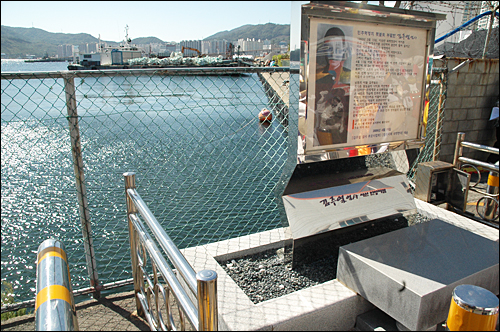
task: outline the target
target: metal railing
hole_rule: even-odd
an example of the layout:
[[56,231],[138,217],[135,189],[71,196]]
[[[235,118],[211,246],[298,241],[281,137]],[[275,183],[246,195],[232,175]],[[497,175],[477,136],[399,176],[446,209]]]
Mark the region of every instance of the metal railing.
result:
[[[215,271],[205,270],[196,273],[176,246],[160,225],[136,190],[135,181],[135,172],[124,173],[132,266],[132,271],[134,279],[134,289],[138,314],[145,317],[152,330],[179,330],[174,321],[169,296],[171,290],[179,308],[180,329],[185,330],[184,314],[194,328],[201,331],[210,330],[208,331],[218,330],[217,291],[217,275]],[[197,297],[197,304],[193,303],[153,240],[147,231],[138,214],[142,217],[149,228],[188,288]],[[146,265],[148,253],[149,254],[153,277],[152,281]],[[167,315],[167,319],[163,320],[162,311],[162,303]],[[166,287],[159,282],[160,275],[166,283]],[[144,280],[146,280],[146,290]],[[155,308],[151,304],[152,300]]]
[[[492,147],[464,141],[465,137],[465,133],[461,132],[457,134],[453,166],[459,169],[467,167],[471,167],[476,171],[478,178],[474,184],[466,190],[472,190],[483,195],[476,203],[476,211],[481,218],[487,222],[495,221],[498,223],[492,225],[498,228],[499,204],[499,188],[498,184],[499,170],[498,162],[493,164],[465,157],[463,157],[463,148],[467,148],[475,150],[499,155],[499,149]],[[477,167],[490,171],[489,172],[488,184],[485,192],[475,188],[481,180],[481,174]]]
[[78,325],[69,269],[65,247],[63,243],[57,240],[51,239],[47,239],[40,244],[37,255],[37,276],[35,310],[35,327],[37,331],[72,331],[79,330]]

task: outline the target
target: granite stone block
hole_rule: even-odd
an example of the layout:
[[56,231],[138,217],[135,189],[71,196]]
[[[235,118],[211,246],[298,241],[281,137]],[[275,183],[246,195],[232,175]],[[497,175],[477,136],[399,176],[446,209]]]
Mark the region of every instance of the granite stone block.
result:
[[438,219],[427,222],[341,247],[338,266],[337,279],[409,329],[414,330],[423,330],[446,320],[453,290],[457,285],[467,283],[479,286],[498,294],[499,286],[499,252],[498,243],[487,239]]

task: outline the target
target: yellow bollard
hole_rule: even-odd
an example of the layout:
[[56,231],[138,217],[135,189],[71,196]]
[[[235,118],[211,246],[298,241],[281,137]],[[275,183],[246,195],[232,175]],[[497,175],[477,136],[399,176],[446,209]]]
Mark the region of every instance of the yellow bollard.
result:
[[449,313],[446,324],[447,330],[452,331],[495,331],[496,324],[498,319],[499,301],[497,297],[492,292],[480,287],[472,285],[460,285],[455,288],[453,292]]
[[54,239],[47,239],[38,247],[37,262],[37,276],[35,306],[35,331],[79,331],[70,277],[70,273],[64,243]]

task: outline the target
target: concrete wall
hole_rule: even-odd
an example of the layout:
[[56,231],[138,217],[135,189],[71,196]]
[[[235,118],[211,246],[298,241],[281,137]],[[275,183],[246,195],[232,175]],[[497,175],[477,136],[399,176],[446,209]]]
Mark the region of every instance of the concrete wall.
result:
[[[453,162],[457,132],[465,132],[465,141],[484,145],[493,146],[496,139],[493,121],[489,121],[492,109],[499,97],[499,59],[476,59],[457,71],[448,75],[447,98],[445,104],[440,155],[440,161]],[[464,148],[463,156],[483,161],[487,159],[489,154]],[[447,60],[448,72],[467,59],[452,58]],[[433,66],[438,67],[446,66],[442,60],[435,60]]]

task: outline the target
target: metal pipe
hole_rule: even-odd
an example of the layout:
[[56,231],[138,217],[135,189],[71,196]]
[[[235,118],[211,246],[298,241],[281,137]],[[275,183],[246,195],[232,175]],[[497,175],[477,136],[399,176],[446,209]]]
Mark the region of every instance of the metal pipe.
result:
[[460,131],[457,135],[454,158],[453,163],[454,167],[460,169],[459,158],[462,154],[463,150],[462,145],[463,140],[464,142],[465,137],[465,133],[461,132]]
[[461,144],[462,146],[484,152],[496,154],[498,155],[499,153],[499,148],[496,148],[479,144],[467,142],[462,142]]
[[493,164],[472,159],[465,157],[460,157],[459,156],[458,161],[461,162],[468,164],[471,164],[475,166],[479,166],[489,171],[498,172],[500,167]]
[[198,306],[199,331],[218,331],[218,311],[217,288],[217,272],[210,270],[202,270],[196,274],[198,295],[197,294]]
[[57,240],[51,239],[47,239],[38,247],[37,260],[37,276],[35,306],[35,326],[37,331],[60,331],[79,330],[71,284],[69,268],[64,244]]
[[135,189],[131,188],[127,190],[128,195],[131,199],[146,223],[151,230],[161,246],[167,254],[170,260],[183,277],[193,294],[197,294],[197,282],[195,273],[193,269],[171,239],[160,226],[157,220],[142,199]]
[[131,256],[132,274],[134,282],[134,292],[136,304],[137,312],[138,316],[144,317],[144,312],[138,295],[140,294],[141,288],[144,288],[144,279],[138,268],[138,262],[136,253],[137,251],[137,235],[131,219],[131,215],[137,213],[137,209],[127,193],[128,189],[135,189],[136,186],[135,181],[135,172],[127,172],[123,174],[125,181],[125,191],[126,199],[127,215],[129,234],[130,250]]
[[41,79],[48,78],[55,79],[60,78],[93,77],[114,76],[118,75],[123,76],[152,75],[152,74],[165,75],[189,75],[210,74],[214,75],[233,74],[255,73],[266,72],[289,72],[293,74],[299,74],[299,69],[295,68],[291,69],[288,67],[208,67],[198,68],[195,67],[191,68],[151,68],[129,69],[86,70],[78,71],[64,71],[42,72],[1,72],[1,80],[28,79]]
[[100,298],[99,281],[93,244],[91,230],[91,225],[87,197],[83,166],[78,118],[74,80],[73,76],[69,75],[64,75],[66,103],[72,150],[73,162],[79,208],[79,213],[82,230],[87,267],[90,282],[90,286],[97,290],[92,294],[94,299]]
[[490,11],[487,11],[477,16],[466,22],[452,31],[441,37],[435,40],[434,44],[436,44],[458,32],[463,28],[471,24],[484,16],[489,15],[493,12]]

